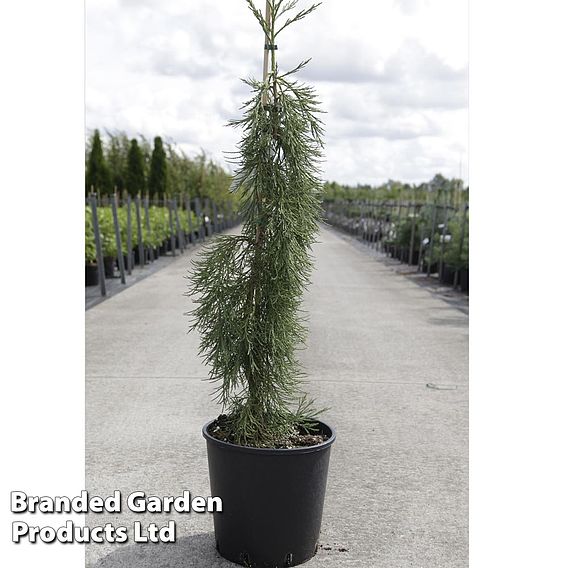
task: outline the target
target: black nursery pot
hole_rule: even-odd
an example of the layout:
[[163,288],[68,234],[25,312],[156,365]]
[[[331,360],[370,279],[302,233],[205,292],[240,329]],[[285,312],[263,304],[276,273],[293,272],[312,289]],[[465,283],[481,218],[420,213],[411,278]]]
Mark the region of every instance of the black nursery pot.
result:
[[99,281],[98,268],[97,264],[93,263],[89,263],[85,265],[85,286],[94,286],[98,285]]
[[442,270],[442,281],[444,284],[453,285],[455,272],[455,269],[450,266],[446,264],[444,264]]
[[203,427],[203,435],[207,442],[211,495],[221,497],[224,511],[214,514],[215,535],[217,550],[224,558],[241,565],[259,568],[279,568],[299,565],[311,559],[316,553],[321,524],[331,446],[335,440],[335,430],[319,421],[320,432],[329,438],[323,443],[315,446],[287,449],[256,448],[241,446],[218,440],[207,433],[212,420]]
[[[137,245],[134,249],[134,264],[136,265],[140,265],[140,253],[139,248]],[[146,249],[144,249],[144,257],[146,257],[147,256],[146,251]]]
[[462,292],[469,292],[469,270],[470,269],[466,268],[459,271],[459,278],[460,288]]
[[103,258],[103,259],[105,278],[113,278],[114,276],[114,268],[115,258],[113,257],[107,256]]

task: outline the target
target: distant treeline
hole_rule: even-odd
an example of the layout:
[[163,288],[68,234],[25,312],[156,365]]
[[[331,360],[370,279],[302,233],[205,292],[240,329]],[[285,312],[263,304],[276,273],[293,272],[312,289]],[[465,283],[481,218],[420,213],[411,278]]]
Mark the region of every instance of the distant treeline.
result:
[[325,182],[324,187],[324,200],[329,201],[343,200],[354,201],[408,201],[419,202],[436,201],[443,204],[447,198],[449,205],[456,207],[469,201],[469,187],[465,188],[462,179],[448,179],[437,173],[431,181],[419,184],[408,184],[391,180],[379,186],[363,185],[352,186],[339,184],[335,182]]
[[116,191],[120,193],[125,191],[132,195],[148,195],[152,198],[171,195],[188,194],[192,197],[209,198],[214,202],[219,204],[237,199],[227,192],[232,179],[230,174],[203,153],[195,157],[191,157],[171,143],[165,141],[159,136],[155,137],[152,143],[144,137],[130,138],[123,132],[106,132],[104,141],[97,129],[88,138],[86,149],[86,164],[85,191],[87,195],[93,191],[103,195],[109,195]]
[[[86,194],[94,191],[102,195],[111,195],[115,190],[120,193],[126,191],[132,195],[148,195],[152,198],[171,195],[188,194],[192,197],[207,198],[219,204],[231,201],[234,205],[238,198],[227,191],[232,179],[230,174],[203,153],[195,157],[190,157],[170,142],[164,142],[160,136],[155,137],[152,143],[142,135],[131,139],[123,132],[107,132],[103,140],[98,129],[88,137],[86,148],[86,177],[85,188]],[[325,201],[348,200],[388,201],[397,200],[423,202],[434,200],[441,203],[447,199],[449,204],[456,207],[468,201],[469,188],[465,188],[461,179],[448,179],[438,173],[431,181],[419,184],[408,184],[391,180],[378,186],[362,185],[351,186],[328,181],[324,185],[323,197]]]

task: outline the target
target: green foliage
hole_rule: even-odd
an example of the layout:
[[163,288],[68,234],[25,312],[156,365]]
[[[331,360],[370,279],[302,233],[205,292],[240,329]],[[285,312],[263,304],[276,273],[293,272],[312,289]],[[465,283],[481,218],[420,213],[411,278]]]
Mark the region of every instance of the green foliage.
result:
[[153,151],[151,157],[151,162],[148,180],[148,188],[150,196],[159,195],[163,195],[166,193],[167,183],[167,167],[166,154],[163,145],[162,139],[159,137],[155,137]]
[[119,193],[127,188],[132,195],[149,190],[153,196],[166,194],[170,196],[184,195],[192,197],[209,198],[220,206],[227,207],[232,211],[236,211],[240,197],[240,192],[228,192],[232,177],[225,169],[212,160],[203,152],[194,158],[190,157],[180,148],[170,141],[164,145],[161,137],[156,137],[158,147],[153,150],[149,142],[143,135],[136,140],[137,149],[132,149],[133,144],[124,132],[106,132],[106,143],[102,141],[96,130],[98,141],[95,140],[95,134],[89,137],[86,143],[86,172],[94,147],[96,156],[101,156],[101,147],[106,169],[104,191],[99,189],[104,194],[110,194],[115,186]]
[[[400,246],[409,248],[412,240],[412,229],[413,217],[409,215],[407,218],[401,220],[400,225],[396,229],[395,243]],[[419,219],[414,219],[414,229],[413,250],[418,250],[419,246]]]
[[95,242],[92,215],[91,207],[87,206],[85,209],[85,259],[86,263],[92,263],[96,261],[96,247]]
[[99,131],[95,129],[90,145],[90,151],[88,157],[86,171],[86,194],[90,193],[92,189],[98,191],[102,194],[110,194],[112,191],[110,173],[105,160]]
[[161,207],[151,206],[149,210],[150,225],[152,229],[150,239],[151,242],[154,247],[160,246],[166,239],[170,238],[169,210],[165,207]]
[[[169,210],[167,207],[149,206],[150,231],[147,230],[145,214],[142,208],[141,230],[143,243],[145,247],[160,247],[164,241],[170,238]],[[117,258],[116,240],[112,208],[108,206],[98,206],[97,211],[103,256]],[[91,209],[88,205],[85,210],[85,262],[91,262],[96,260],[96,252]],[[124,205],[118,208],[117,213],[121,237],[122,253],[126,255],[128,251],[128,207]],[[133,249],[138,246],[138,236],[135,205],[131,202],[131,244]],[[182,230],[189,233],[189,220],[186,211],[179,209],[178,213]],[[196,230],[198,221],[195,213],[191,212],[193,230]],[[174,218],[174,232],[176,231]]]
[[132,139],[130,145],[127,158],[126,187],[129,193],[134,196],[139,193],[144,193],[146,189],[144,158],[142,151],[136,139]]
[[464,269],[469,267],[469,221],[467,216],[465,220],[463,244],[461,241],[462,227],[461,212],[458,217],[457,214],[448,224],[448,232],[451,236],[450,242],[445,244],[444,253],[444,262],[456,270]]
[[[97,213],[103,256],[117,258],[117,250],[113,216],[111,207],[97,207]],[[123,241],[122,245],[124,255],[126,252],[126,246]]]
[[[298,426],[310,424],[314,415],[311,404],[301,392],[302,371],[295,351],[306,339],[306,329],[299,313],[303,290],[307,286],[312,268],[311,247],[315,240],[320,212],[320,184],[318,163],[322,155],[322,124],[318,116],[319,104],[312,88],[291,79],[290,75],[306,63],[289,73],[279,74],[273,50],[271,71],[265,83],[251,79],[244,81],[252,90],[252,97],[244,106],[244,117],[231,123],[243,131],[234,162],[238,168],[231,188],[242,191],[241,212],[243,227],[241,236],[222,236],[197,260],[189,291],[198,307],[193,310],[192,328],[201,331],[200,351],[210,368],[210,380],[217,382],[216,397],[226,411],[229,436],[235,443],[260,447],[275,447],[296,431]],[[273,45],[279,31],[311,10],[300,12],[280,25],[282,15],[296,3],[271,0],[272,20],[269,25],[251,1],[246,1]]]
[[127,156],[130,143],[127,136],[123,133],[118,134],[108,133],[109,140],[106,151],[107,161],[109,167],[112,185],[117,191],[122,192],[126,187]]
[[430,182],[412,185],[393,180],[389,181],[378,186],[364,185],[360,184],[356,186],[342,185],[335,182],[325,182],[324,187],[324,201],[383,201],[387,202],[410,201],[418,203],[425,203],[434,199],[442,202],[447,195],[449,205],[456,207],[463,203],[468,201],[468,189],[463,190],[463,181],[458,179],[447,179],[440,174],[436,174]]
[[198,220],[196,215],[192,210],[190,214],[191,216],[191,227],[190,222],[186,211],[180,211],[178,215],[179,215],[180,224],[183,231],[187,234],[189,234],[191,228],[191,231],[196,231],[198,228]]

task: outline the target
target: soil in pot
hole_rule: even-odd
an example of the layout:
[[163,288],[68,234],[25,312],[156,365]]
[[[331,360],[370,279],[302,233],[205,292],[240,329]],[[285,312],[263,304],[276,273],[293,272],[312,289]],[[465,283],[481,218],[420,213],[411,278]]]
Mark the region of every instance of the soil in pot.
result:
[[207,444],[211,489],[211,495],[221,497],[223,504],[223,512],[214,514],[216,546],[221,556],[233,562],[246,566],[282,568],[302,564],[315,555],[320,531],[331,446],[335,439],[335,432],[324,423],[319,422],[315,434],[326,440],[320,444],[288,448],[257,448],[235,445],[216,438],[209,432],[212,422],[204,426],[203,431]]
[[[307,447],[315,445],[321,444],[327,440],[329,436],[323,431],[310,432],[298,429],[294,434],[292,434],[287,438],[282,440],[280,444],[271,449]],[[227,419],[226,415],[221,415],[209,425],[208,432],[211,436],[218,440],[236,445],[234,440],[230,438],[227,427]]]

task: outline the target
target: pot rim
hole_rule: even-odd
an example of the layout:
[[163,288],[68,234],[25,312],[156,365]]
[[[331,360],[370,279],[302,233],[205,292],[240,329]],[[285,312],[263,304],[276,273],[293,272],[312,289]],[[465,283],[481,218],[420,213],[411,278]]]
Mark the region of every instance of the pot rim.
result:
[[313,453],[325,450],[335,442],[336,436],[335,429],[330,425],[319,420],[314,421],[330,431],[329,438],[322,443],[316,445],[292,448],[261,448],[249,446],[243,446],[220,440],[214,437],[208,433],[208,428],[217,419],[214,419],[207,422],[202,429],[202,434],[206,441],[227,450],[260,455],[278,455],[301,454]]

